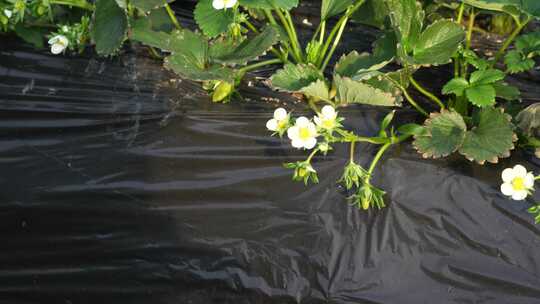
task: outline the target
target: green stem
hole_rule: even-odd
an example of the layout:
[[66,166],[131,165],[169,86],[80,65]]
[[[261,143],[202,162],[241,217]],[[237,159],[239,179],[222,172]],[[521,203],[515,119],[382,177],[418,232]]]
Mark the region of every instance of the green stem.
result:
[[[469,16],[468,31],[467,29],[466,40],[466,50],[470,50],[472,41],[472,36],[476,15],[474,11],[474,8],[471,8],[471,12]],[[461,74],[466,78],[468,74],[468,63],[465,61],[461,63]]]
[[319,44],[321,45],[323,44],[326,30],[326,21],[323,21],[321,26],[321,30],[319,40]]
[[250,30],[257,34],[259,33],[258,29],[248,20],[245,20],[245,23]]
[[306,160],[307,163],[310,163],[312,159],[319,151],[319,149],[314,149],[310,154]]
[[329,62],[333,55],[340,41],[345,28],[348,20],[348,18],[345,18],[342,23],[338,31],[337,36],[334,41],[334,42],[330,51],[327,55],[320,69],[322,71],[324,71]]
[[463,2],[462,2],[459,9],[458,14],[457,23],[460,24],[461,24],[464,12],[465,7],[465,3]]
[[251,65],[245,66],[245,67],[238,70],[239,74],[243,74],[249,71],[254,70],[263,66],[274,64],[282,63],[281,59],[272,59],[270,60],[262,61]]
[[179,23],[174,12],[169,5],[170,4],[165,4],[165,8],[168,14],[170,19],[177,29],[182,29],[182,28]]
[[474,8],[472,8],[471,11],[469,18],[467,34],[466,35],[466,49],[469,50],[471,46],[472,36],[476,15],[474,11]]
[[[455,78],[459,77],[460,58],[458,53],[454,58],[454,76]],[[465,5],[465,4],[463,1],[460,6],[457,19],[457,23],[461,26]]]
[[90,10],[92,11],[94,10],[94,6],[90,3],[89,3],[85,0],[50,0],[49,3],[52,4],[70,6],[78,7],[86,10]]
[[425,116],[429,116],[427,112],[422,107],[417,104],[414,100],[408,93],[406,89],[399,83],[390,77],[386,76],[383,76],[387,79],[393,83],[401,90],[405,97],[408,102],[419,112]]
[[537,176],[533,179],[538,180],[540,179],[540,175],[538,176]]
[[[271,47],[270,50],[275,56],[279,58],[284,62],[286,62],[287,61],[286,54],[280,52],[273,47]],[[259,33],[258,29],[250,22],[247,20],[246,19],[245,23],[250,30],[257,34]]]
[[368,170],[368,185],[370,180],[375,168],[377,164],[380,160],[383,155],[390,146],[392,146],[392,143],[386,143],[388,144],[384,144],[379,150],[372,161],[370,166]]
[[444,109],[445,107],[441,100],[433,94],[424,88],[414,79],[412,75],[408,77],[410,81],[417,90],[424,95],[439,105],[441,109]]
[[506,50],[513,42],[523,29],[529,22],[531,20],[529,16],[528,16],[526,20],[524,22],[520,22],[519,23],[517,19],[516,22],[517,27],[505,41],[501,47],[496,54],[493,61],[491,62],[491,66],[494,66],[501,58],[504,54]]
[[[270,24],[275,26],[278,27],[279,27],[272,13],[269,9],[264,9],[263,11]],[[288,51],[290,48],[290,47],[288,43],[286,42],[282,42],[287,49]],[[288,54],[283,54],[284,61],[286,61]],[[298,61],[294,52],[293,53],[293,57]]]
[[[349,140],[342,140],[339,142],[364,142],[378,145],[385,144],[391,142],[391,139],[387,138],[375,137],[365,137],[353,135],[355,137]],[[345,138],[350,138],[352,134],[340,129],[336,129],[336,132],[340,135]]]
[[[360,0],[353,5],[355,6],[350,7],[345,14],[341,17],[332,30],[329,35],[319,55],[319,58],[317,62],[317,67],[321,67],[326,54],[331,43],[338,32],[342,26],[343,22],[345,25],[351,15],[358,10],[365,1],[366,0]],[[337,40],[339,44],[340,36]]]
[[295,25],[289,12],[290,11],[285,10],[285,15],[289,24],[295,43],[298,48],[299,54],[302,59],[303,56],[303,52],[299,42],[298,36],[297,34]]
[[293,53],[293,54],[298,62],[298,63],[302,63],[303,61],[302,57],[302,53],[299,47],[299,43],[296,37],[294,26],[292,28],[286,18],[283,14],[280,9],[276,7],[275,10],[288,35],[290,40]]
[[151,56],[155,59],[162,59],[163,57],[157,52],[155,48],[150,46],[149,48]]
[[313,98],[308,98],[308,104],[311,109],[316,113],[318,114],[320,113],[319,110],[314,101]]
[[356,141],[352,141],[350,144],[350,161],[348,162],[353,163],[354,163],[354,159],[355,149]]

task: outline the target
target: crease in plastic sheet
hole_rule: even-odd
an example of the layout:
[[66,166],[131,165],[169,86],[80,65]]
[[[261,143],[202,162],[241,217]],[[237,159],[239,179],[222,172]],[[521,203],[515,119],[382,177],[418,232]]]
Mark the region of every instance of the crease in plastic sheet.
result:
[[[338,147],[331,155],[314,161],[321,178],[320,184],[307,187],[290,181],[290,172],[282,167],[281,162],[300,160],[303,154],[292,150],[287,142],[270,137],[264,126],[275,105],[262,102],[211,104],[198,86],[186,81],[170,82],[171,77],[154,61],[130,54],[108,61],[84,57],[56,57],[9,43],[0,48],[0,198],[0,301],[7,303],[428,303],[536,303],[540,300],[539,257],[539,230],[525,210],[531,202],[510,202],[499,193],[499,171],[519,161],[534,170],[539,168],[518,155],[497,165],[479,166],[457,158],[433,161],[421,159],[406,143],[391,151],[377,170],[374,183],[387,191],[387,208],[376,212],[363,212],[349,205],[344,190],[336,182],[347,159],[347,147]],[[343,110],[347,126],[363,134],[374,134],[384,113],[372,108],[353,107]],[[356,158],[366,165],[375,153],[374,147],[361,146]],[[245,95],[270,94],[267,90],[252,89]]]

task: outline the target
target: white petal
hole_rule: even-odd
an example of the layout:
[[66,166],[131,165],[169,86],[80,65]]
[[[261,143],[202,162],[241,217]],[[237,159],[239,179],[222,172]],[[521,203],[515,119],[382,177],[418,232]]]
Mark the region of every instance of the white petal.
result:
[[334,119],[336,116],[336,114],[335,110],[332,106],[328,105],[327,105],[323,107],[321,113],[326,119]]
[[317,143],[317,142],[316,138],[309,138],[308,140],[304,142],[304,147],[307,149],[313,149]]
[[298,139],[299,135],[299,128],[297,126],[293,126],[287,130],[287,136],[292,140]]
[[511,168],[507,168],[503,170],[501,175],[502,179],[505,183],[509,183],[510,182],[516,177],[513,169]]
[[286,119],[287,115],[287,111],[283,108],[279,108],[274,111],[274,118],[279,121],[279,120],[283,120]]
[[69,39],[68,41],[67,37],[61,35],[60,37],[59,35],[59,43],[63,44],[66,48],[67,47],[69,43]]
[[55,36],[51,38],[48,40],[48,44],[52,44],[51,45],[56,43],[59,39],[60,36],[58,35],[56,36]]
[[311,135],[315,137],[318,135],[317,132],[317,130],[315,124],[314,124],[310,122],[307,126],[308,130],[309,130],[310,134]]
[[11,18],[12,14],[12,11],[7,9],[5,9],[4,12],[5,15],[8,19]]
[[65,47],[65,46],[61,44],[56,43],[51,46],[51,53],[56,55],[62,53],[64,51]]
[[524,184],[526,188],[531,189],[534,187],[535,179],[533,174],[528,172],[524,180]]
[[225,7],[225,5],[224,0],[213,0],[212,5],[214,9],[219,10],[224,9]]
[[293,139],[292,139],[291,143],[293,147],[299,149],[303,148],[304,144],[304,142],[297,138]]
[[308,125],[310,123],[309,119],[303,116],[301,117],[299,117],[296,121],[296,126],[300,127],[304,127]]
[[504,195],[508,196],[512,196],[514,194],[514,190],[512,184],[510,183],[503,183],[501,186],[501,191]]
[[234,7],[237,1],[238,0],[224,0],[225,4],[226,9],[227,8],[230,8]]
[[516,177],[520,177],[524,178],[526,176],[527,172],[526,168],[524,166],[520,165],[515,165],[513,169]]
[[512,196],[512,199],[515,200],[522,200],[526,198],[528,194],[527,191],[523,190],[519,191],[515,191]]
[[278,121],[275,119],[269,119],[266,124],[266,128],[271,131],[277,131],[278,127]]

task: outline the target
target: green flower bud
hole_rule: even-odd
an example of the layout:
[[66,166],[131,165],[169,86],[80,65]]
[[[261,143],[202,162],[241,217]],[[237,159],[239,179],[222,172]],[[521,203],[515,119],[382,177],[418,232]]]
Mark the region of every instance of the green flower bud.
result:
[[212,101],[215,102],[219,102],[224,100],[229,96],[230,96],[233,91],[234,87],[233,84],[224,81],[220,81],[216,87],[212,96]]
[[44,15],[47,11],[47,7],[43,6],[39,5],[41,6],[38,6],[37,10],[37,14],[40,16]]

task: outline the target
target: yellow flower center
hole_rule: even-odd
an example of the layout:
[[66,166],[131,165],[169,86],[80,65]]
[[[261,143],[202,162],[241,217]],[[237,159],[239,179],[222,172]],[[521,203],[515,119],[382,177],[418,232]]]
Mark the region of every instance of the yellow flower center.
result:
[[279,120],[278,123],[278,128],[279,130],[283,129],[286,125],[287,124],[287,120],[285,119],[281,120]]
[[513,189],[517,191],[521,191],[526,189],[525,182],[524,178],[518,177],[517,177],[513,179],[512,183]]
[[324,128],[330,129],[334,127],[335,123],[334,124],[335,120],[331,119],[325,119],[327,120],[322,120],[322,124]]
[[312,137],[311,134],[310,130],[306,127],[301,127],[299,130],[299,135],[300,139],[305,140],[306,140]]

